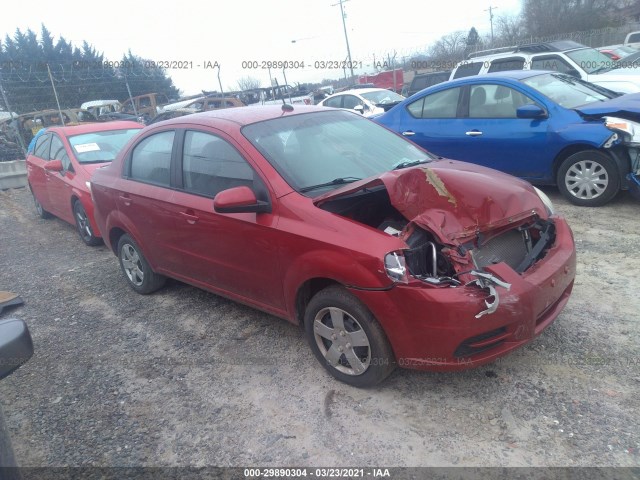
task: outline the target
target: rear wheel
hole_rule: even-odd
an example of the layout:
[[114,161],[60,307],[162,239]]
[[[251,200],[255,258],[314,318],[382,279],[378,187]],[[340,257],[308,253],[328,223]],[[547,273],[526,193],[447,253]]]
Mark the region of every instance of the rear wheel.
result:
[[38,200],[33,192],[33,190],[31,190],[32,196],[33,198],[36,211],[39,217],[45,219],[51,218],[52,216],[49,212],[44,209]]
[[119,239],[117,250],[121,268],[131,288],[141,294],[148,294],[157,290],[163,286],[166,280],[164,276],[154,273],[137,244],[129,235],[125,234]]
[[342,287],[332,286],[317,293],[308,304],[305,314],[305,327],[309,343],[313,352],[329,373],[342,382],[358,387],[369,387],[380,383],[395,369],[395,363],[393,353],[385,334],[381,327],[371,313],[361,302]]
[[560,191],[570,202],[580,206],[602,206],[614,198],[620,189],[620,177],[615,162],[605,153],[594,150],[587,150],[572,155],[563,161],[559,169],[557,177],[557,184]]
[[102,243],[102,239],[94,235],[88,216],[85,209],[80,201],[76,200],[73,205],[73,209],[77,230],[84,243],[90,246],[95,246]]

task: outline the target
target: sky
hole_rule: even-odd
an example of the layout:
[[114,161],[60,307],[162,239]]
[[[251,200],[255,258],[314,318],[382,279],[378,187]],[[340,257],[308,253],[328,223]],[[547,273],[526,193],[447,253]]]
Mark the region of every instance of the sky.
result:
[[[102,3],[72,0],[62,0],[54,5],[50,1],[32,0],[26,4],[5,1],[0,8],[0,36],[13,35],[17,28],[23,31],[30,29],[40,35],[42,22],[56,39],[61,36],[79,48],[85,40],[109,60],[118,60],[128,51],[142,58],[184,67],[166,70],[184,95],[207,90],[220,90],[219,75],[223,90],[237,89],[239,78],[254,77],[265,87],[270,84],[269,72],[280,84],[289,83],[318,82],[325,78],[339,78],[343,76],[342,63],[348,58],[339,0],[247,0],[173,3],[142,0],[112,0]],[[356,66],[355,74],[374,73],[374,61],[379,62],[389,54],[399,59],[422,51],[442,36],[458,30],[466,32],[474,26],[482,36],[490,33],[489,6],[494,7],[494,26],[496,16],[520,13],[520,0],[452,0],[448,2],[423,0],[382,1],[378,0],[343,0],[352,63]],[[267,69],[268,62],[287,62],[289,67],[283,72],[281,68]],[[340,68],[321,68],[329,65]]]

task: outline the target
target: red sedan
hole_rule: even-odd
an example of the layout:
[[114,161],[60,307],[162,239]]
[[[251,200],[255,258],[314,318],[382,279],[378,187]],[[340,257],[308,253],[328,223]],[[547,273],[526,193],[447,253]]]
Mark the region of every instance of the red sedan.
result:
[[112,164],[93,173],[92,182],[96,220],[107,244],[118,257],[125,279],[134,290],[144,295],[159,289],[169,276],[274,314],[304,328],[313,353],[333,376],[354,386],[371,386],[385,379],[396,365],[418,369],[453,370],[485,364],[531,341],[555,320],[568,300],[574,281],[576,262],[572,232],[546,196],[526,182],[488,168],[435,157],[400,136],[356,114],[327,108],[284,105],[271,107],[248,107],[195,114],[147,127],[118,156]]
[[93,205],[90,194],[89,181],[91,174],[98,168],[112,161],[128,140],[143,127],[139,123],[127,121],[96,123],[74,126],[49,128],[38,139],[32,154],[28,155],[26,161],[29,186],[33,195],[37,212],[43,218],[48,218],[52,214],[76,226],[80,236],[87,245],[96,245],[102,242],[99,230],[93,217]]

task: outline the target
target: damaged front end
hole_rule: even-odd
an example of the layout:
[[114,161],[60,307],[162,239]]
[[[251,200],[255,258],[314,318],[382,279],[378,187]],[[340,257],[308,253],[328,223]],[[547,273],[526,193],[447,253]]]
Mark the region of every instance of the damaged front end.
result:
[[626,176],[627,185],[630,192],[637,200],[640,200],[640,123],[635,121],[623,118],[606,116],[604,119],[605,126],[615,132],[603,146],[608,149],[613,145],[620,144],[626,147],[630,162],[629,171]]
[[[552,206],[541,192],[534,193],[529,185],[500,173],[479,167],[446,160],[436,167],[415,168],[383,174],[377,181],[321,199],[322,208],[371,226],[403,241],[406,247],[387,253],[384,258],[384,269],[389,278],[399,284],[423,285],[435,288],[471,288],[483,291],[485,308],[477,312],[476,319],[494,313],[500,306],[500,293],[510,290],[510,284],[489,270],[491,266],[504,262],[521,275],[544,257],[555,241],[555,225],[550,216]],[[475,182],[482,182],[482,192],[477,192]],[[460,172],[460,165],[464,165],[464,172]]]
[[486,292],[485,309],[477,313],[476,318],[493,313],[498,309],[500,301],[500,290],[508,291],[512,286],[484,268],[503,262],[519,273],[523,273],[543,257],[555,241],[555,226],[552,220],[535,216],[518,225],[493,235],[488,232],[458,246],[441,244],[433,234],[412,222],[408,222],[402,230],[384,225],[379,228],[404,240],[409,248],[387,254],[384,260],[387,275],[394,281],[407,284],[417,280],[433,286],[446,287],[474,286]]

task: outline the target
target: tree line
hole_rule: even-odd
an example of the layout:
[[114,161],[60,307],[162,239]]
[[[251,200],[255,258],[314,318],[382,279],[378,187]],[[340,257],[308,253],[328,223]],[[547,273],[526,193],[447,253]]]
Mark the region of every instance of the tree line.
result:
[[56,40],[43,23],[39,39],[36,33],[29,29],[25,33],[18,28],[12,38],[8,34],[0,42],[0,87],[5,95],[0,95],[0,110],[8,110],[4,97],[13,111],[23,113],[57,107],[56,92],[61,108],[79,107],[85,101],[100,99],[116,99],[122,101],[129,97],[129,89],[132,96],[151,92],[164,93],[170,98],[177,98],[180,93],[164,70],[129,51],[116,61],[109,61],[85,40],[79,48],[73,45],[61,36]]

